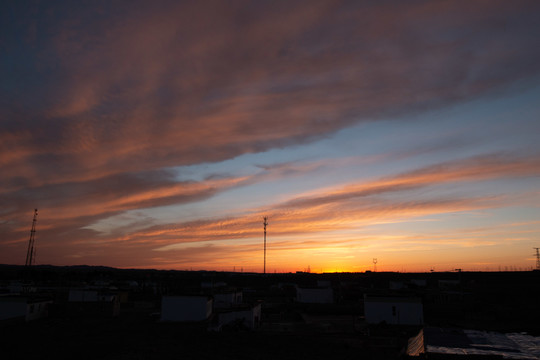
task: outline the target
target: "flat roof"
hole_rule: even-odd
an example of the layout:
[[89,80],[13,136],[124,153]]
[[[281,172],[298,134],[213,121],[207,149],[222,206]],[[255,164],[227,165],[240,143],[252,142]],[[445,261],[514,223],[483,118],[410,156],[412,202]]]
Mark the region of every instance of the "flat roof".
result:
[[467,356],[472,355],[501,356],[504,359],[522,359],[531,360],[540,358],[540,337],[535,337],[527,334],[515,333],[508,333],[508,334],[475,330],[467,330],[451,328],[440,328],[426,327],[424,330],[424,343],[426,348],[426,352],[432,353]]

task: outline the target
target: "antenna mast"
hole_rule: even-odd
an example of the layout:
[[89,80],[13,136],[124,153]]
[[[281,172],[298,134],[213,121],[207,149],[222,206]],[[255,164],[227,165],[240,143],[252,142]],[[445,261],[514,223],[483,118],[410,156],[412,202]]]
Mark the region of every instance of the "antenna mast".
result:
[[266,271],[266,228],[268,224],[268,218],[266,215],[263,219],[264,231],[264,265],[263,272],[265,275]]
[[540,248],[536,247],[534,248],[536,251],[536,270],[540,270]]
[[31,266],[35,258],[35,251],[34,246],[35,238],[36,226],[38,211],[36,208],[34,211],[33,221],[30,233],[30,237],[28,246],[26,259],[25,266]]

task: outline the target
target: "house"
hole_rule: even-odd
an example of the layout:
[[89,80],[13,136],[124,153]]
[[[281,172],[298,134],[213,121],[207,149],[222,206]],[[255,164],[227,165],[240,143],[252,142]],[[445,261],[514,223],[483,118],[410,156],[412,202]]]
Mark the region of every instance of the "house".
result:
[[331,287],[331,281],[329,280],[317,280],[317,287],[322,288],[327,288]]
[[305,287],[297,287],[296,298],[297,302],[304,303],[308,303],[329,304],[334,302],[334,298],[333,289],[330,287],[313,287],[309,288]]
[[213,301],[211,297],[203,295],[183,295],[179,296],[162,296],[161,317],[161,321],[173,321],[184,322],[203,321],[208,319],[212,313]]
[[223,288],[227,286],[227,283],[221,281],[217,282],[211,281],[204,281],[206,282],[201,282],[201,289],[212,289]]
[[71,289],[68,296],[67,311],[69,315],[73,316],[92,317],[96,316],[101,317],[115,317],[119,315],[120,311],[120,299],[117,294],[106,290],[80,289]]
[[389,283],[389,289],[392,290],[415,289],[420,288],[424,288],[428,285],[427,284],[426,280],[422,279],[410,279],[410,280],[406,282],[401,280],[390,280]]
[[405,283],[402,281],[389,281],[389,289],[392,290],[398,290],[405,289]]
[[420,298],[402,297],[370,297],[364,294],[364,312],[367,323],[372,324],[377,324],[383,322],[393,325],[423,325],[423,306]]
[[51,299],[42,297],[14,295],[9,295],[7,296],[0,296],[0,321],[24,321],[28,322],[49,316],[48,315],[48,306],[54,302]]
[[459,280],[438,280],[438,285],[439,289],[446,290],[457,290],[460,288],[460,284],[461,284]]
[[252,305],[248,304],[239,305],[225,309],[221,309],[216,312],[216,323],[214,326],[214,330],[221,330],[225,326],[236,326],[254,330],[260,326],[261,314],[261,303],[257,303]]
[[419,288],[423,288],[427,287],[427,281],[424,279],[411,279],[410,282],[411,285]]
[[70,289],[68,297],[68,301],[71,302],[97,302],[98,300],[98,291],[96,290],[78,289]]
[[216,308],[229,308],[236,305],[242,304],[243,300],[243,295],[242,291],[235,290],[233,291],[229,291],[225,292],[217,293],[213,295],[213,306],[216,310]]

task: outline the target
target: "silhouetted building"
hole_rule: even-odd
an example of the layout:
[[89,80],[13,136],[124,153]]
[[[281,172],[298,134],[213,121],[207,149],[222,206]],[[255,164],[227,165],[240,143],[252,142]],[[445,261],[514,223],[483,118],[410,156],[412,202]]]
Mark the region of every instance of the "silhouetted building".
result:
[[414,286],[421,288],[423,288],[427,287],[427,281],[424,279],[411,279],[410,282],[411,285]]
[[376,324],[384,322],[391,325],[423,325],[423,306],[420,298],[400,297],[370,297],[366,295],[364,297],[364,311],[366,321],[370,324]]
[[184,295],[180,296],[163,296],[161,310],[161,321],[175,321],[184,322],[203,321],[208,319],[212,313],[213,301],[211,297],[198,295]]
[[438,285],[439,289],[444,290],[455,290],[459,289],[461,282],[458,280],[438,280]]
[[308,303],[329,304],[334,302],[334,295],[332,287],[297,287],[296,300],[301,303]]
[[53,303],[52,299],[32,296],[9,295],[7,296],[0,296],[0,321],[4,322],[7,321],[11,322],[14,321],[23,321],[27,322],[43,318],[48,316],[48,306]]
[[243,295],[242,291],[236,290],[232,290],[230,291],[226,291],[213,294],[213,305],[214,309],[219,308],[229,308],[243,303]]
[[70,316],[91,317],[115,317],[119,315],[120,311],[120,300],[118,295],[112,292],[104,290],[82,289],[71,289],[68,296],[67,311]]
[[229,327],[241,329],[255,329],[260,326],[261,316],[261,303],[257,303],[252,305],[247,304],[239,305],[225,309],[216,310],[213,330],[220,330],[224,327],[230,326]]
[[389,289],[392,290],[399,290],[407,288],[404,281],[389,281]]

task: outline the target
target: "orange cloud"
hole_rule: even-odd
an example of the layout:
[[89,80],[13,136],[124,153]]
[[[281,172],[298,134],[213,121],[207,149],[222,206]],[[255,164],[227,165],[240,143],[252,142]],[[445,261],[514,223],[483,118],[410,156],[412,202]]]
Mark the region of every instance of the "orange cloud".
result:
[[162,243],[168,243],[174,239],[182,239],[182,242],[254,238],[260,236],[260,223],[263,216],[268,215],[272,220],[272,234],[279,237],[356,228],[384,222],[436,214],[467,211],[501,206],[502,199],[498,197],[468,197],[449,199],[442,198],[422,199],[389,200],[383,196],[389,193],[406,193],[423,187],[444,185],[449,182],[482,180],[532,175],[539,175],[539,168],[537,158],[523,159],[515,159],[493,156],[483,156],[430,167],[367,183],[353,184],[340,188],[303,196],[273,205],[266,209],[253,209],[245,216],[221,219],[181,223],[172,228],[167,226],[159,227],[132,235],[134,240]]
[[[358,249],[369,242],[370,237],[350,235],[375,224],[394,223],[432,215],[485,209],[502,206],[508,201],[497,196],[449,198],[439,197],[418,198],[407,195],[421,188],[443,186],[448,183],[482,181],[507,177],[539,176],[538,157],[520,158],[497,155],[491,155],[465,159],[427,167],[393,176],[305,194],[261,209],[246,209],[243,215],[178,223],[173,225],[154,225],[152,219],[140,219],[139,224],[132,229],[128,225],[109,234],[102,234],[86,227],[97,220],[132,209],[150,206],[158,206],[202,199],[222,191],[256,181],[305,173],[326,165],[317,162],[296,166],[292,163],[263,168],[261,173],[249,177],[211,178],[202,182],[178,182],[159,174],[154,178],[149,174],[141,178],[120,177],[114,182],[119,187],[110,191],[111,178],[102,183],[90,182],[85,197],[51,207],[40,213],[38,228],[46,246],[40,250],[45,255],[61,244],[70,244],[65,250],[55,253],[54,257],[78,255],[83,260],[94,258],[96,264],[102,259],[130,254],[123,266],[132,266],[128,259],[142,259],[157,250],[166,255],[160,257],[172,260],[150,266],[165,267],[172,262],[182,268],[181,264],[193,266],[203,257],[212,254],[222,259],[212,265],[225,264],[230,258],[244,264],[259,264],[251,258],[258,253],[263,215],[270,217],[269,233],[272,237],[274,259],[281,261],[283,269],[292,252],[314,253],[343,252],[346,257],[346,249]],[[419,250],[437,243],[452,244],[451,238],[432,237],[431,242],[421,238],[400,239],[399,244]],[[3,244],[22,249],[27,241],[27,223],[5,234],[18,234]],[[472,237],[462,236],[455,240],[455,245],[464,246],[469,242],[478,244],[483,235],[472,235]],[[74,183],[74,193],[81,194],[83,184]],[[49,188],[49,197],[55,198],[55,188]],[[387,194],[401,194],[406,195],[388,199]],[[58,191],[70,191],[64,186],[58,186]],[[382,239],[391,249],[391,239]],[[173,254],[181,254],[182,261]],[[69,210],[76,205],[77,212]]]

